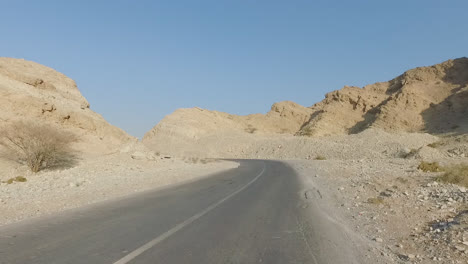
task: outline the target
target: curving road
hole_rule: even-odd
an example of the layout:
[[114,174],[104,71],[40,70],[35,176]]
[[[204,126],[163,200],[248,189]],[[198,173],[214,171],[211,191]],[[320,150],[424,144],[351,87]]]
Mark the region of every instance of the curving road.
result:
[[296,174],[287,164],[274,161],[247,160],[240,162],[240,167],[198,181],[157,191],[150,191],[127,198],[102,203],[41,218],[5,226],[0,229],[0,263],[56,264],[77,263],[107,263],[112,264],[163,263],[176,264],[199,263],[207,264],[250,263],[284,264],[289,263],[360,263],[353,259],[352,251],[340,246],[341,241],[346,240],[341,233],[318,212],[314,214],[312,207],[304,206],[303,192]]

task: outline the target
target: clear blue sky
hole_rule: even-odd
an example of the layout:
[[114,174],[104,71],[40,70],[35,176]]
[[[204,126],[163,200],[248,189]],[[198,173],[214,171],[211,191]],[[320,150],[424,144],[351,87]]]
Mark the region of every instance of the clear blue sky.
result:
[[199,107],[239,114],[266,113],[273,102],[289,100],[308,106],[323,99],[325,93],[349,85],[362,86],[379,81],[386,81],[413,67],[435,64],[451,58],[468,56],[468,1],[417,0],[319,1],[232,0],[142,1],[119,0],[107,1],[36,1],[6,0],[1,2],[0,29],[0,56],[23,58],[49,66],[67,75],[76,81],[80,90],[89,101],[93,110],[103,115],[108,121],[134,135],[140,137],[166,115],[181,107]]

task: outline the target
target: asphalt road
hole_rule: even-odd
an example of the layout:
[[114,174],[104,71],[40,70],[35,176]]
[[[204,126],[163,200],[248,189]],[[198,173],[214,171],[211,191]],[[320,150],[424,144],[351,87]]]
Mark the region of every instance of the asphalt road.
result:
[[302,190],[294,170],[284,163],[272,161],[240,161],[240,167],[198,181],[161,190],[150,191],[127,198],[101,203],[83,208],[6,226],[0,228],[0,263],[39,263],[43,264],[90,263],[124,264],[129,263],[161,263],[176,264],[199,263],[207,264],[252,263],[356,263],[334,240],[342,240],[341,233],[334,233],[335,228],[322,219],[314,222],[314,216],[304,204]]

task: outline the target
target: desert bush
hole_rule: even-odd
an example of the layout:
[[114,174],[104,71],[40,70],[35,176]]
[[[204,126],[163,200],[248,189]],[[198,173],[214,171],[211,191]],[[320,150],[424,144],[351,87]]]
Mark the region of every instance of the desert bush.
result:
[[407,184],[408,183],[408,179],[401,177],[397,177],[396,180],[401,183],[403,184]]
[[200,161],[202,160],[197,157],[190,157],[183,160],[186,161],[184,162],[191,164],[196,164]]
[[444,169],[445,173],[443,175],[439,176],[435,179],[442,182],[451,183],[468,187],[468,165],[466,164],[457,164],[459,165],[455,165],[444,167]]
[[26,182],[27,180],[26,178],[21,176],[16,176],[18,177],[11,178],[6,181],[7,184],[12,184],[14,182]]
[[204,159],[200,159],[200,162],[203,164],[213,163],[218,162],[218,160],[210,158],[202,158]]
[[431,143],[426,146],[433,148],[437,148],[443,146],[443,142],[439,141],[438,141]]
[[257,132],[257,128],[256,128],[249,124],[247,128],[245,128],[245,130],[247,133],[251,133],[252,135],[256,130]]
[[368,198],[367,202],[370,204],[372,204],[377,205],[382,204],[384,203],[384,199],[381,197],[370,197],[372,198]]
[[438,172],[442,171],[442,167],[440,166],[438,162],[425,162],[423,161],[419,164],[418,169],[423,171],[424,172]]
[[71,143],[76,141],[76,137],[70,133],[56,129],[50,126],[38,124],[30,122],[16,122],[0,129],[0,144],[4,149],[4,156],[27,165],[32,172],[37,172],[43,169],[63,165],[70,162],[74,157],[70,148]]
[[326,160],[326,157],[325,157],[321,155],[317,155],[315,158],[315,160]]
[[418,149],[411,149],[407,152],[403,152],[401,155],[403,158],[407,159],[413,157],[418,153]]
[[304,127],[306,128],[302,129],[301,135],[306,136],[312,136],[314,132],[312,128],[308,127]]

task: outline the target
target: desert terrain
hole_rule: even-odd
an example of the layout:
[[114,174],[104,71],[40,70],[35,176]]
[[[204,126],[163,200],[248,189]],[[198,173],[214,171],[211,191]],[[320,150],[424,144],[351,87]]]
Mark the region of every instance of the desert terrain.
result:
[[165,118],[145,135],[142,142],[151,149],[181,156],[287,160],[303,175],[308,175],[309,190],[319,190],[337,209],[342,211],[341,220],[351,225],[352,229],[374,243],[374,250],[389,263],[465,263],[468,256],[468,179],[468,58],[459,58],[431,66],[412,69],[389,81],[368,85],[364,87],[346,87],[325,95],[325,99],[309,107],[304,107],[292,102],[275,103],[267,114],[258,114],[239,116],[198,108],[180,109]]
[[27,166],[3,155],[0,161],[0,225],[160,187],[195,180],[211,174],[237,167],[239,163],[220,159],[263,159],[282,160],[291,166],[301,176],[303,187],[299,195],[309,199],[312,192],[317,202],[325,204],[330,211],[330,220],[339,222],[371,247],[366,256],[370,263],[466,263],[468,253],[468,58],[449,60],[436,65],[411,69],[391,80],[362,87],[346,87],[325,95],[325,99],[307,108],[290,101],[274,103],[269,113],[240,116],[198,108],[179,109],[162,120],[139,141],[122,130],[109,124],[99,115],[93,112],[73,80],[45,66],[19,59],[0,58],[0,120],[3,128],[19,120],[43,124],[74,134],[78,140],[72,141],[73,161],[59,167],[45,168],[37,173],[30,172]]
[[19,163],[4,146],[0,146],[0,225],[81,206],[150,189],[174,184],[202,177],[237,166],[234,162],[176,158],[149,150],[136,139],[120,129],[107,123],[100,115],[92,111],[89,104],[79,91],[75,82],[64,75],[50,68],[31,61],[9,58],[0,58],[0,118],[3,141],[7,131],[15,135],[21,135],[15,131],[10,131],[13,126],[19,129],[17,123],[30,125],[34,129],[51,128],[44,132],[51,133],[67,132],[76,138],[71,143],[71,149],[67,151],[68,158],[56,166],[33,173],[23,159]]

